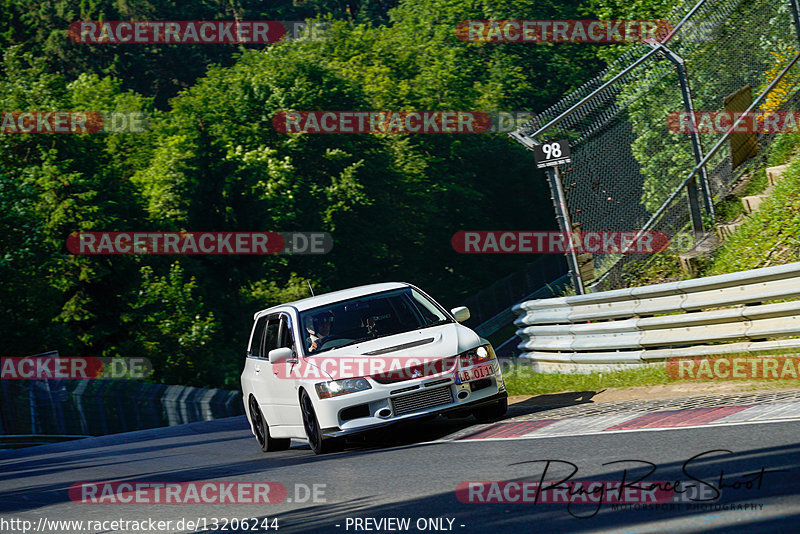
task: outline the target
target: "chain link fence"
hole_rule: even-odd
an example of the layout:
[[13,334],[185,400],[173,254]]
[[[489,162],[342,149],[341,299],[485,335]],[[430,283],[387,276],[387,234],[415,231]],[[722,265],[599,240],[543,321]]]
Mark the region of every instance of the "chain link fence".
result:
[[527,264],[523,270],[510,274],[465,300],[464,304],[469,308],[471,315],[469,320],[465,322],[466,326],[476,329],[485,324],[484,328],[479,331],[479,335],[488,336],[514,321],[514,315],[510,307],[557,280],[568,271],[563,255],[549,254]]
[[[574,231],[632,231],[647,229],[666,233],[671,239],[670,252],[682,253],[694,246],[697,238],[690,223],[690,211],[685,192],[670,198],[695,168],[699,159],[692,146],[692,135],[671,130],[669,116],[686,110],[675,56],[683,60],[695,111],[717,111],[725,109],[726,98],[749,87],[754,99],[776,80],[798,52],[798,35],[795,25],[796,0],[709,0],[682,2],[666,19],[676,25],[672,33],[660,44],[635,43],[599,75],[511,135],[528,146],[554,140],[568,139],[572,152],[572,164],[561,172]],[[706,163],[707,179],[697,174],[701,187],[706,183],[709,196],[716,202],[728,195],[737,181],[761,163],[774,134],[757,134],[758,154],[734,169],[727,142]],[[592,289],[612,289],[624,285],[623,275],[630,264],[653,257],[646,254],[600,254],[592,256],[594,270]],[[766,96],[760,106],[761,111],[797,110],[800,70],[794,65]],[[705,155],[723,138],[724,133],[700,133],[699,142]],[[707,231],[714,218],[707,205],[703,221]]]

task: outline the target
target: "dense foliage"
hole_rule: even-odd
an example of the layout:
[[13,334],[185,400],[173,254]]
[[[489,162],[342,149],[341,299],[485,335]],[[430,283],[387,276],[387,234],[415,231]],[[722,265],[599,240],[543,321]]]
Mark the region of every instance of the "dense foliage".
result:
[[[145,133],[66,135],[0,135],[0,354],[17,356],[58,349],[62,355],[149,356],[156,366],[155,381],[235,387],[253,311],[307,295],[307,280],[323,291],[390,279],[416,282],[449,306],[531,261],[530,257],[458,255],[449,243],[459,229],[547,229],[555,227],[549,193],[542,175],[533,170],[532,156],[504,135],[285,135],[272,129],[272,116],[285,109],[510,110],[541,111],[600,69],[596,48],[584,45],[493,45],[458,41],[453,27],[464,19],[513,18],[570,19],[587,13],[578,1],[468,0],[271,1],[266,6],[252,0],[181,2],[153,0],[87,2],[6,0],[0,4],[0,110],[88,110],[143,111],[152,118]],[[69,232],[93,230],[330,231],[335,249],[326,256],[74,256],[64,245]],[[261,45],[95,45],[72,43],[65,35],[70,22],[84,20],[292,20],[318,16],[330,25],[325,40]],[[612,3],[594,2],[591,9],[615,9]]]

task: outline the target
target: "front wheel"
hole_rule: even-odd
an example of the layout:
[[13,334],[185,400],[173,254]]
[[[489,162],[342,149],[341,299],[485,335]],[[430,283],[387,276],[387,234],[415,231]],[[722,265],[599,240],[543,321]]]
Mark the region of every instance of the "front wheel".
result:
[[344,443],[343,438],[323,438],[317,417],[310,397],[306,391],[303,391],[300,398],[300,404],[305,432],[307,436],[309,444],[315,454],[323,454],[341,451],[344,447]]
[[490,405],[475,409],[473,414],[479,422],[490,422],[501,418],[506,414],[508,407],[508,402],[506,397],[495,403]]
[[251,396],[249,402],[250,414],[255,436],[263,452],[269,452],[285,450],[289,448],[290,444],[290,438],[275,438],[271,437],[268,424],[259,407],[255,397]]

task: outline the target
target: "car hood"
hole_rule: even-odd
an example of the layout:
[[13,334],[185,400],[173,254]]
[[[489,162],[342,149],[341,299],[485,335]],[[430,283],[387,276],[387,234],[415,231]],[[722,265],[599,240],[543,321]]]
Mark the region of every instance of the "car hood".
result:
[[[411,359],[418,359],[428,361],[456,356],[460,353],[477,346],[481,343],[481,338],[469,328],[457,323],[450,323],[444,325],[416,330],[366,341],[353,345],[329,350],[315,356],[306,357],[305,363],[325,368],[322,362],[333,359],[354,359],[377,358],[402,362]],[[330,377],[330,373],[321,373]]]

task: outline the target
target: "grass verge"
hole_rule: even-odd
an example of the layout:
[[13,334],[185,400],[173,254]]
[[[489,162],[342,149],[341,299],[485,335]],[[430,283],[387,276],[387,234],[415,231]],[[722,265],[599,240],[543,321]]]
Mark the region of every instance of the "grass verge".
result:
[[605,373],[577,374],[554,374],[536,373],[527,368],[516,367],[503,375],[509,395],[533,395],[555,393],[570,391],[596,390],[612,387],[625,387],[655,385],[677,382],[668,376],[664,367],[654,367]]
[[764,201],[759,210],[752,214],[744,224],[714,254],[713,261],[702,275],[723,274],[772,265],[800,261],[800,158],[791,165],[768,199]]
[[[535,373],[529,369],[517,367],[503,374],[509,395],[537,395],[577,391],[596,391],[609,388],[620,388],[640,386],[649,386],[682,383],[713,383],[721,380],[677,380],[670,377],[662,365],[646,368],[602,373],[580,374],[549,374]],[[747,390],[761,390],[791,388],[800,388],[800,379],[769,379],[767,380],[726,380],[726,382],[743,384]]]

